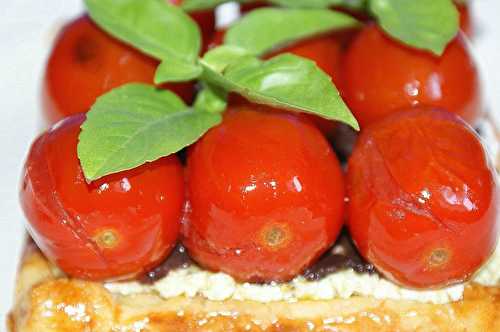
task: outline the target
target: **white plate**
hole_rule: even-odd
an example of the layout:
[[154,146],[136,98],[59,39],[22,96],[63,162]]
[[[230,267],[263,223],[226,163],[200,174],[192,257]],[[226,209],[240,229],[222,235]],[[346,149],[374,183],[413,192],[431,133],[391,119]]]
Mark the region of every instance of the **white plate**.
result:
[[[16,269],[23,238],[23,217],[18,204],[18,185],[22,164],[29,145],[39,129],[39,92],[40,78],[49,48],[59,26],[67,19],[78,14],[82,9],[81,0],[52,0],[48,1],[30,0],[2,0],[0,14],[0,103],[2,115],[0,133],[0,296],[0,332],[5,329],[4,318],[11,304]],[[500,13],[500,2],[496,0],[477,0],[472,3],[478,26],[473,46],[476,53],[484,82],[485,100],[500,122],[500,25],[497,18]]]

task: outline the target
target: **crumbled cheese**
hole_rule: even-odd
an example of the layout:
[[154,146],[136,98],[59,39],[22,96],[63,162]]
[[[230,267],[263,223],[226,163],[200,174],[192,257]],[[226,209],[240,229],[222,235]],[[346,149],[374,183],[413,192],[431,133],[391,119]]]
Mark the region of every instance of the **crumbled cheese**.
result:
[[[192,297],[197,296],[203,296],[208,299],[218,301],[229,299],[258,301],[264,303],[276,301],[327,300],[337,298],[347,299],[355,295],[373,297],[379,299],[410,300],[427,303],[441,304],[457,301],[462,298],[464,290],[464,283],[437,290],[417,290],[404,288],[374,274],[363,274],[357,273],[350,269],[333,273],[319,281],[309,281],[300,275],[288,283],[254,284],[236,282],[232,277],[224,273],[215,273],[203,270],[196,266],[191,266],[187,268],[181,268],[171,271],[168,275],[151,285],[144,285],[137,282],[115,283],[108,283],[104,286],[111,292],[124,295],[155,292],[165,298],[180,296]],[[489,261],[474,277],[473,281],[486,286],[500,285],[500,243]]]
[[[461,299],[463,295],[465,284],[459,284],[437,290],[423,290],[407,289],[396,284],[375,274],[358,273],[350,269],[333,273],[317,281],[309,281],[300,275],[288,283],[257,284],[245,283],[239,283],[230,276],[224,273],[213,273],[193,265],[187,268],[179,268],[170,272],[163,278],[151,285],[145,285],[137,282],[115,283],[108,283],[104,286],[113,293],[125,295],[154,292],[165,298],[180,296],[194,297],[201,296],[214,301],[220,301],[228,299],[243,300],[250,300],[264,303],[276,301],[321,300],[326,300],[338,298],[346,299],[357,295],[380,299],[411,300],[420,302],[437,304],[453,302]],[[477,283],[487,286],[500,285],[500,242],[495,252],[485,266],[479,270],[472,280]]]

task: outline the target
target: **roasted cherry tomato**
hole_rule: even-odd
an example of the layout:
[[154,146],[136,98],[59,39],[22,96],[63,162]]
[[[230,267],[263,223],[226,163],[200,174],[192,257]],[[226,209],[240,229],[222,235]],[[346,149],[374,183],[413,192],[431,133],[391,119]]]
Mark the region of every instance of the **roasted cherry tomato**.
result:
[[[66,25],[60,34],[49,57],[46,69],[42,93],[44,114],[48,123],[52,124],[69,115],[88,111],[97,98],[104,93],[123,84],[133,82],[153,83],[153,78],[158,62],[113,38],[96,26],[88,16],[84,15]],[[182,83],[180,84],[164,84],[165,88],[171,89],[187,102],[191,101],[194,94],[194,87],[192,83]]]
[[227,112],[222,124],[210,130],[201,140],[196,143],[188,155],[188,194],[190,205],[184,226],[184,242],[193,258],[201,265],[213,270],[226,272],[240,280],[256,282],[271,281],[286,281],[297,275],[319,257],[335,240],[343,224],[344,196],[343,175],[335,155],[327,142],[316,127],[292,114],[280,112],[261,112],[243,108]]
[[143,273],[153,267],[167,256],[175,244],[179,233],[184,194],[183,169],[176,156],[171,156],[146,164],[135,169],[107,176],[90,184],[86,182],[77,157],[77,145],[80,126],[84,119],[84,115],[75,115],[64,120],[42,135],[33,143],[25,165],[21,190],[21,204],[28,221],[28,229],[35,241],[46,256],[71,276],[88,279],[128,278]]
[[460,28],[468,37],[472,37],[474,33],[474,30],[472,16],[470,10],[469,5],[461,1],[455,1],[456,6],[459,12],[460,22]]
[[421,288],[441,287],[468,279],[491,255],[495,247],[499,232],[498,214],[499,192],[494,169],[489,162],[484,148],[474,130],[456,115],[446,111],[418,108],[395,114],[366,128],[362,131],[348,164],[349,230],[360,253],[388,278],[406,286]]
[[474,124],[481,113],[480,96],[480,87],[477,69],[462,34],[460,34],[450,43],[442,56],[438,57],[426,52],[410,48],[388,37],[375,25],[367,25],[351,44],[345,56],[342,78],[343,82],[343,97],[355,115],[361,126],[365,126],[379,119],[400,109],[419,105],[439,107],[459,115],[470,124]]

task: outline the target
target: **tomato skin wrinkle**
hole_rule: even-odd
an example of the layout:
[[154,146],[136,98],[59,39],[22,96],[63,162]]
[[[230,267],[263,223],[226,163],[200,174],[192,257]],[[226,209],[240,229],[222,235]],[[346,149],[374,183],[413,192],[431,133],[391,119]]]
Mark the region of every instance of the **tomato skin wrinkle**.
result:
[[184,200],[184,178],[182,166],[174,154],[131,170],[110,175],[88,184],[84,177],[76,153],[76,148],[80,127],[85,115],[75,115],[64,120],[42,135],[34,142],[27,158],[20,195],[22,207],[28,221],[27,229],[44,254],[70,276],[94,280],[111,280],[132,278],[154,267],[168,255],[175,245],[179,234]]
[[342,70],[342,96],[362,127],[366,126],[402,109],[409,109],[415,106],[428,106],[440,108],[459,115],[473,126],[482,113],[481,89],[478,71],[472,54],[469,49],[466,38],[461,32],[450,43],[440,57],[408,47],[390,38],[375,24],[368,24],[353,40],[344,56]]
[[299,274],[332,245],[339,233],[343,223],[344,199],[344,185],[343,174],[338,161],[326,140],[312,123],[293,114],[272,109],[264,110],[255,105],[230,106],[222,124],[212,129],[190,149],[188,156],[188,194],[191,207],[183,226],[184,242],[192,258],[205,268],[225,272],[242,281],[258,282],[287,281]]
[[466,280],[485,262],[494,251],[499,232],[498,209],[499,189],[494,169],[475,131],[456,115],[446,111],[425,107],[418,107],[411,110],[404,110],[369,126],[362,131],[348,164],[347,189],[349,200],[347,225],[360,253],[388,278],[407,287],[422,288],[442,287]]
[[[153,84],[154,73],[159,62],[112,37],[102,30],[86,15],[82,16],[68,23],[60,32],[51,51],[46,65],[42,88],[42,103],[43,115],[48,125],[53,124],[67,116],[88,111],[99,96],[117,87],[127,83],[140,83]],[[194,94],[194,84],[190,82],[182,83],[163,84],[159,87],[171,90],[177,94],[188,104],[192,101]]]

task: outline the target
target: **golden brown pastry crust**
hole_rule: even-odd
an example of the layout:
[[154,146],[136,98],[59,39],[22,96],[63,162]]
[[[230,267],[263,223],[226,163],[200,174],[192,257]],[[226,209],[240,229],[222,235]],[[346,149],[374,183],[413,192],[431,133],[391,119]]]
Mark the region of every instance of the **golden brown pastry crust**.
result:
[[9,332],[136,332],[223,331],[227,332],[248,331],[289,332],[310,331],[402,331],[444,331],[495,332],[500,331],[500,287],[490,288],[474,285],[467,286],[463,301],[445,305],[425,304],[408,301],[380,300],[363,297],[325,301],[311,301],[260,303],[248,301],[211,301],[201,298],[178,297],[167,300],[153,294],[144,294],[129,296],[117,296],[110,293],[99,283],[57,277],[57,273],[34,245],[27,245],[16,285],[15,304],[8,321]]

